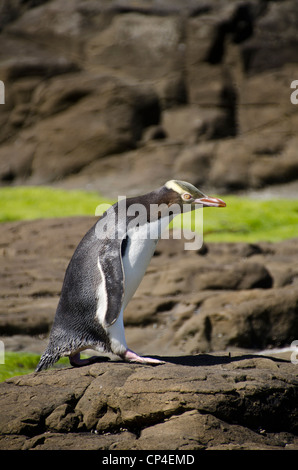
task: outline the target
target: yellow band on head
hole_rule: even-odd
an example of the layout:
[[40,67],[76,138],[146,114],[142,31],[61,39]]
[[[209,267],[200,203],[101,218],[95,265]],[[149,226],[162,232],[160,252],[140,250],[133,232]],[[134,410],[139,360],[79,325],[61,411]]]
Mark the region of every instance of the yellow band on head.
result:
[[184,194],[185,192],[189,192],[190,194],[194,196],[198,194],[204,196],[204,194],[199,191],[196,187],[189,183],[184,181],[174,180],[170,180],[166,182],[165,186],[169,189],[171,189],[179,194]]

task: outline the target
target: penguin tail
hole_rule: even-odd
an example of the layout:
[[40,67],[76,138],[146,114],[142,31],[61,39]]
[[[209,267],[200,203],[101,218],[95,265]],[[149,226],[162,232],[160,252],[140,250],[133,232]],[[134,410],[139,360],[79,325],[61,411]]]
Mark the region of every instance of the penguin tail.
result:
[[56,353],[52,353],[49,351],[45,351],[42,355],[38,364],[35,370],[35,372],[39,372],[46,369],[50,367],[60,359],[61,355],[62,354]]

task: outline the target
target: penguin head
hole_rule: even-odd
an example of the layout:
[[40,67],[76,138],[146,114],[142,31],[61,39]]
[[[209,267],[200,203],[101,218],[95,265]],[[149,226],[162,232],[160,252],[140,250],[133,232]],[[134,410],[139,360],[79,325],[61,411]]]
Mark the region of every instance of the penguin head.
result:
[[207,196],[194,186],[188,182],[176,180],[170,180],[165,183],[165,188],[169,191],[173,191],[173,202],[177,203],[181,205],[187,204],[191,205],[194,210],[197,204],[200,204],[204,207],[225,207],[226,203],[221,199]]

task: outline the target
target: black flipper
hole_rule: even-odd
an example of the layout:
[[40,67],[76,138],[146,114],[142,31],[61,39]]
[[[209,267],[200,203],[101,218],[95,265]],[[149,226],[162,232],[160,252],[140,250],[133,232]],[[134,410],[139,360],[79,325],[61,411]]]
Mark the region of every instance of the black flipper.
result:
[[[100,242],[99,244],[100,248],[98,262],[99,268],[103,277],[102,281],[105,283],[106,297],[106,310],[103,314],[104,322],[104,327],[109,327],[116,321],[120,313],[123,302],[124,294],[125,279],[122,261],[122,257],[124,253],[127,242],[126,235],[126,221],[117,224],[117,206],[113,206],[96,224],[95,231],[96,236]],[[117,279],[117,286],[115,286],[115,279]]]

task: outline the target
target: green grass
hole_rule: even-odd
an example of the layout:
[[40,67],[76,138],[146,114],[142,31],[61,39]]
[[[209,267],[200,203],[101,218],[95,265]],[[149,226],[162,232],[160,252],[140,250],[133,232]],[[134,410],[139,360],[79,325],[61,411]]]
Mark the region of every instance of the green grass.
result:
[[[40,359],[40,355],[35,354],[26,352],[13,352],[9,351],[5,353],[5,363],[0,365],[0,382],[1,382],[11,377],[16,376],[25,375],[34,371]],[[61,358],[54,367],[61,367],[61,365],[69,365],[68,358]]]
[[5,363],[0,365],[0,381],[3,381],[10,377],[20,375],[24,375],[33,371],[37,364],[38,360],[38,356],[28,353],[6,352],[5,357]]
[[36,186],[36,187],[11,187],[0,188],[0,222],[42,218],[62,217],[86,215],[95,215],[96,207],[100,204],[111,202],[101,197],[97,192],[88,192],[77,190],[71,190],[69,191],[47,187]]
[[[277,199],[268,201],[245,198],[234,196],[223,196],[228,207],[222,208],[204,208],[203,213],[203,226],[204,240],[210,242],[214,241],[239,242],[278,241],[289,238],[296,237],[298,233],[298,200]],[[38,186],[36,187],[12,187],[0,188],[0,222],[30,219],[88,215],[98,215],[103,212],[103,204],[110,204],[114,202],[103,198],[98,193],[75,190],[70,191]],[[184,226],[194,229],[190,220],[195,216],[188,214],[184,220]],[[174,228],[181,226],[178,216],[173,223]]]
[[[204,240],[208,242],[243,242],[254,243],[260,241],[268,241],[275,242],[291,238],[298,236],[298,200],[287,200],[283,199],[275,200],[257,200],[245,198],[240,198],[236,196],[224,196],[223,198],[227,205],[225,208],[207,208],[203,209],[203,228]],[[184,225],[194,230],[194,225],[191,221],[190,213],[186,218]],[[179,225],[179,219],[174,222],[174,226]]]

